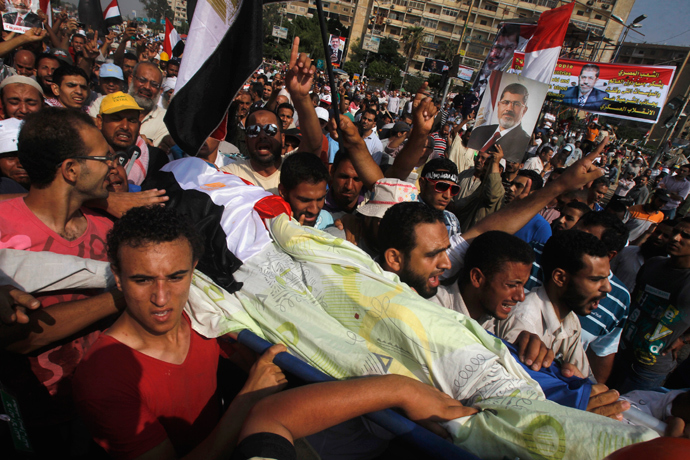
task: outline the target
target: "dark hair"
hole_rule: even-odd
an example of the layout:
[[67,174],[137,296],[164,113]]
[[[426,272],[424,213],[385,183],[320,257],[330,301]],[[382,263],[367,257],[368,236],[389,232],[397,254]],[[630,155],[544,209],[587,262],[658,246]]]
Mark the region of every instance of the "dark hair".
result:
[[279,133],[282,133],[282,123],[277,114],[277,113],[271,111],[259,106],[253,106],[250,110],[244,125],[249,126],[249,117],[253,115],[255,119],[255,114],[260,111],[264,111],[273,115],[276,119],[276,124]]
[[39,53],[36,59],[36,66],[37,68],[41,60],[46,59],[50,59],[56,61],[57,61],[59,66],[63,64],[62,63],[58,58],[51,54],[47,53]]
[[362,116],[365,114],[372,114],[374,117],[374,121],[376,121],[378,120],[378,116],[376,110],[372,108],[368,108],[363,111]]
[[593,189],[598,187],[602,185],[607,185],[605,186],[610,187],[610,182],[607,177],[602,176],[594,180],[590,188],[591,189]]
[[451,160],[447,158],[443,157],[430,160],[424,166],[421,173],[421,177],[424,177],[426,173],[441,170],[450,172],[452,174],[458,174],[458,169],[456,164]]
[[312,91],[309,96],[312,101],[320,101],[320,97],[319,95],[316,91]]
[[284,159],[281,167],[280,180],[280,184],[288,190],[292,190],[302,183],[307,182],[313,184],[317,184],[321,182],[328,182],[329,176],[328,169],[316,155],[308,152],[297,152]]
[[515,262],[530,265],[535,261],[534,253],[530,245],[517,237],[501,231],[490,231],[482,234],[473,240],[468,249],[464,258],[464,265],[461,273],[460,284],[469,282],[469,275],[472,268],[479,268],[486,277],[490,278],[501,271],[504,265],[509,262]]
[[61,108],[46,107],[38,112],[27,115],[18,138],[18,156],[22,165],[31,179],[32,186],[43,188],[51,184],[55,178],[59,164],[71,157],[88,155],[84,141],[79,131],[85,126],[95,127],[93,120],[88,114],[78,111]]
[[502,100],[506,92],[508,92],[512,94],[516,94],[522,96],[524,104],[526,105],[528,101],[529,95],[528,89],[524,85],[517,83],[513,83],[506,86],[501,93],[500,100]]
[[535,191],[541,189],[543,186],[543,179],[540,174],[535,171],[522,169],[518,171],[517,176],[528,177],[532,182],[530,191]]
[[294,116],[295,109],[290,103],[284,102],[286,103],[282,103],[277,106],[275,112],[277,116],[279,110],[282,109],[288,109],[292,111]]
[[511,37],[515,36],[516,43],[519,43],[520,27],[518,24],[505,24],[501,29],[498,34],[496,38],[503,37]]
[[262,95],[264,86],[263,83],[257,82],[255,82],[251,84],[251,91],[252,91],[260,95]]
[[331,165],[331,172],[334,173],[337,169],[340,163],[345,160],[351,161],[351,156],[350,158],[349,152],[343,149],[339,149],[336,153],[332,164]]
[[264,83],[263,84],[269,83],[268,82],[268,77],[264,74],[260,74],[257,76],[257,80],[260,79],[262,79]]
[[585,71],[590,70],[595,72],[597,77],[598,77],[600,73],[600,67],[594,64],[585,64],[581,69],[580,75]]
[[589,228],[597,226],[601,226],[605,229],[602,235],[601,240],[607,248],[609,252],[614,251],[619,252],[624,248],[629,236],[629,230],[621,220],[611,213],[601,211],[599,212],[590,212],[582,216],[578,223],[579,227]]
[[553,272],[556,268],[560,268],[570,274],[575,274],[584,267],[583,256],[587,255],[601,258],[608,257],[608,251],[606,245],[593,235],[577,230],[564,230],[554,234],[549,239],[544,246],[541,261],[544,277],[545,284],[550,280]]
[[176,58],[171,58],[173,59],[169,59],[168,63],[168,67],[172,65],[173,66],[177,66],[178,68],[181,66],[181,62],[180,60]]
[[575,200],[565,203],[564,207],[568,207],[576,210],[581,211],[582,215],[584,215],[592,211],[590,207],[585,203]]
[[126,52],[124,55],[123,60],[129,60],[138,61],[138,59],[136,55],[130,52]]
[[202,255],[204,249],[202,238],[188,218],[178,213],[175,208],[164,206],[135,207],[125,213],[120,219],[115,222],[107,237],[107,252],[109,260],[115,267],[119,267],[118,251],[121,246],[126,245],[134,248],[138,248],[148,244],[170,242],[183,238],[187,240],[191,246],[193,261],[198,261]]
[[444,223],[444,213],[421,202],[401,202],[389,208],[385,213],[380,223],[378,231],[378,239],[380,254],[383,254],[387,249],[392,248],[397,249],[406,256],[416,247],[415,230],[416,226],[420,224],[432,224],[438,222]]
[[90,80],[88,76],[84,70],[76,66],[68,65],[63,65],[54,71],[52,78],[54,84],[60,86],[64,78],[68,76],[82,76],[87,84]]
[[612,200],[606,205],[605,210],[614,212],[615,213],[624,213],[628,210],[627,209],[626,205],[622,202],[620,201],[616,201]]

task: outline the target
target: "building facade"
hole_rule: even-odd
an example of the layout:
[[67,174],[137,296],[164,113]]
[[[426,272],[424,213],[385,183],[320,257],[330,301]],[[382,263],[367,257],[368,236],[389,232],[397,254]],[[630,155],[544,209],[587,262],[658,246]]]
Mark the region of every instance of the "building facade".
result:
[[180,27],[183,23],[187,21],[187,0],[167,0],[168,4],[173,12],[174,14],[173,25],[176,27]]

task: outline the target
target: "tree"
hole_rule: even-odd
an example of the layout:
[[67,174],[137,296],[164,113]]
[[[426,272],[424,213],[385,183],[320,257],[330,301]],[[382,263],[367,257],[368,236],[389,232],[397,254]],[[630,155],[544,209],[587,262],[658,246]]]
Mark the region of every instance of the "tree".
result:
[[155,26],[151,27],[155,30],[165,27],[161,23],[161,19],[174,20],[174,14],[167,2],[167,0],[142,0],[142,4],[146,13],[148,18],[156,20]]
[[405,73],[407,74],[412,57],[417,53],[421,45],[422,38],[425,36],[424,28],[420,26],[413,26],[406,29],[402,37],[403,48],[406,58]]
[[452,60],[456,53],[458,48],[458,42],[448,41],[444,41],[440,43],[435,55],[436,59],[445,60],[448,64]]
[[346,72],[352,76],[353,74],[358,73],[356,74],[361,74],[362,69],[359,61],[353,60],[351,60],[344,63],[342,68]]

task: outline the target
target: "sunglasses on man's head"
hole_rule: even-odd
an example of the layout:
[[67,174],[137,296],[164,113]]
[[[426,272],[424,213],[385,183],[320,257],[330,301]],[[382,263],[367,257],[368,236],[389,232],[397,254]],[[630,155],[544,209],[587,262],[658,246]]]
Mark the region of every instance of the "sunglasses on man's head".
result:
[[446,182],[442,182],[438,180],[426,179],[425,180],[434,185],[434,189],[436,192],[443,193],[447,191],[450,187],[451,196],[455,196],[459,194],[460,188],[458,185],[450,184]]
[[278,126],[274,124],[267,124],[262,126],[260,125],[251,125],[246,128],[246,136],[251,137],[258,137],[262,130],[269,136],[274,136],[278,131]]

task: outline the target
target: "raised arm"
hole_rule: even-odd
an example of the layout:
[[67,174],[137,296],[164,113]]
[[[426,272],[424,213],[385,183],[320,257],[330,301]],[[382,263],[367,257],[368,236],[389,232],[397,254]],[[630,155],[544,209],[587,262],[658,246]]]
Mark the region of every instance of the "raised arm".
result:
[[427,96],[428,84],[425,82],[418,91],[413,102],[413,126],[409,137],[405,145],[396,157],[393,164],[386,172],[386,177],[396,178],[404,180],[408,177],[410,173],[418,164],[424,152],[424,147],[428,136],[432,128],[437,110],[431,98]]
[[[383,178],[384,174],[369,152],[365,143],[359,133],[357,128],[347,116],[341,114],[340,119],[340,125],[342,137],[342,146],[349,154],[351,162],[363,184],[368,190],[372,190],[374,183]],[[335,136],[334,139],[338,140],[338,134],[335,129],[335,120],[330,120],[331,136]]]
[[320,156],[323,143],[323,133],[317,115],[309,97],[309,93],[312,87],[315,68],[312,64],[312,60],[304,53],[300,54],[298,50],[300,41],[299,37],[295,37],[293,44],[288,72],[285,81],[287,90],[290,94],[296,111],[298,115],[302,140],[298,150],[302,152],[309,152]]
[[15,35],[11,40],[0,42],[0,58],[5,56],[17,48],[26,44],[42,40],[46,35],[47,31],[37,28],[28,29],[24,34]]

